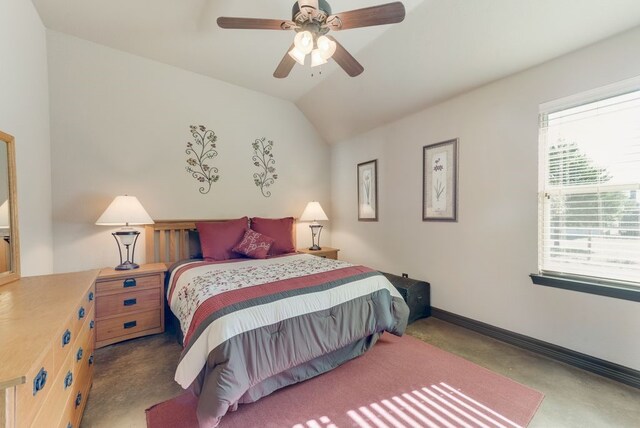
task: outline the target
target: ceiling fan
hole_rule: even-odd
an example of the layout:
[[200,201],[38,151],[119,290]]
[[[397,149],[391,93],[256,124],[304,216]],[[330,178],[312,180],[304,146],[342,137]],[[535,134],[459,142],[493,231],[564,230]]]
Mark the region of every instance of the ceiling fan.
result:
[[221,28],[230,29],[249,29],[292,30],[296,32],[293,43],[277,67],[273,75],[277,78],[284,78],[288,76],[296,62],[303,66],[307,55],[311,54],[311,66],[314,67],[325,63],[332,57],[349,76],[354,77],[362,73],[364,68],[346,49],[331,36],[326,35],[330,31],[337,31],[363,27],[397,23],[403,21],[405,14],[405,8],[401,2],[397,2],[339,13],[333,15],[330,6],[326,0],[300,0],[293,5],[292,14],[292,20],[287,20],[229,17],[218,17],[217,22]]

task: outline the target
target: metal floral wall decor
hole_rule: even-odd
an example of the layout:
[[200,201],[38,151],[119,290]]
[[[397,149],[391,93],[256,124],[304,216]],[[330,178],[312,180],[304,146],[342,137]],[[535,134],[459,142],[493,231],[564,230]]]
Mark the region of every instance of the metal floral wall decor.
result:
[[208,162],[218,155],[216,148],[217,137],[214,131],[208,129],[202,125],[196,126],[191,124],[190,129],[194,142],[187,142],[186,154],[188,155],[186,171],[190,173],[190,175],[203,185],[198,189],[201,194],[206,194],[210,191],[212,184],[218,181],[220,177],[218,168],[214,167]]
[[256,139],[252,145],[254,152],[252,159],[259,171],[253,174],[254,182],[257,187],[259,187],[261,192],[264,197],[270,197],[272,193],[267,189],[272,186],[278,178],[275,167],[274,166],[276,162],[273,153],[273,141],[267,140],[264,138]]

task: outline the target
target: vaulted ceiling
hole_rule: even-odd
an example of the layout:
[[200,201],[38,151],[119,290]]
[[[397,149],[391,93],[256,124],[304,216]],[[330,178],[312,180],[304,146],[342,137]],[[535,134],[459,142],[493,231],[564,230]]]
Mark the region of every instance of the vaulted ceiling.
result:
[[[364,66],[365,72],[356,78],[349,77],[332,61],[318,69],[296,65],[287,79],[274,79],[273,71],[292,42],[293,33],[289,31],[245,30],[222,30],[215,24],[218,16],[290,19],[293,0],[32,0],[47,28],[295,102],[328,142],[333,143],[384,124],[455,95],[546,61],[640,25],[640,0],[402,0],[408,12],[405,21],[399,24],[342,31],[333,34]],[[392,0],[329,0],[334,13],[385,3]]]

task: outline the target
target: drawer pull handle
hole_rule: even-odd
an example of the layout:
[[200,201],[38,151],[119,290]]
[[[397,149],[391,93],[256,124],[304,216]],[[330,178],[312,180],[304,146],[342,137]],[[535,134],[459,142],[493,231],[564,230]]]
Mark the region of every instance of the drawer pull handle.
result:
[[83,356],[83,351],[82,347],[80,347],[77,352],[76,357],[77,362],[81,360]]
[[79,407],[82,401],[82,394],[80,393],[78,393],[75,400],[75,406],[76,408]]
[[70,330],[67,329],[62,336],[62,345],[63,349],[67,344],[69,344],[71,340],[71,334]]
[[127,299],[123,301],[124,306],[133,306],[137,304],[137,299],[135,298],[131,299]]
[[89,365],[93,365],[94,360],[94,356],[93,354],[89,357],[88,361]]
[[137,323],[136,321],[130,321],[132,322],[128,322],[124,323],[124,329],[128,329],[136,327]]
[[73,376],[71,371],[69,371],[65,377],[64,380],[64,388],[65,390],[72,385],[73,381]]
[[95,292],[91,291],[88,296],[88,301],[90,302],[94,300],[94,293]]
[[47,371],[43,368],[42,367],[34,379],[33,384],[33,396],[35,396],[38,392],[39,391],[43,389],[46,383],[47,377]]
[[128,288],[137,286],[136,285],[136,279],[134,278],[129,278],[131,279],[126,279],[123,283],[123,288]]
[[90,324],[90,329],[93,329],[95,326],[95,321],[93,320],[91,320],[89,326]]
[[84,318],[85,316],[85,308],[81,306],[78,312],[78,318],[79,320]]

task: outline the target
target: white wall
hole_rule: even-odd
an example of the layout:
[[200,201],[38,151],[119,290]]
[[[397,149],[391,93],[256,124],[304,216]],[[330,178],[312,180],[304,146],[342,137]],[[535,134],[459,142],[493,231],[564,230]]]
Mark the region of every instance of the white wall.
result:
[[[299,216],[308,201],[317,200],[330,212],[329,149],[306,119],[292,103],[159,63],[55,32],[48,32],[48,42],[51,98],[51,121],[53,178],[54,266],[56,272],[117,265],[117,250],[108,229],[93,224],[115,196],[121,194],[135,195],[154,219],[232,218],[243,216]],[[188,127],[192,125],[206,125],[218,135],[218,156],[213,163],[220,169],[221,180],[205,195],[198,193],[198,184],[186,171],[186,143],[192,139]],[[278,177],[270,198],[263,197],[253,181],[252,142],[261,136],[273,140]],[[307,245],[311,238],[308,226],[301,224],[298,230],[299,245]],[[144,239],[139,239],[135,261],[144,261]],[[325,244],[330,244],[330,233],[325,232],[322,237]]]
[[31,1],[19,0],[3,0],[0,4],[0,130],[15,136],[22,276],[27,276],[50,273],[53,268],[53,255],[51,211],[51,163],[49,124],[49,105],[47,71],[46,35],[44,27]]
[[[332,150],[332,244],[341,249],[341,257],[395,273],[403,272],[431,283],[432,306],[640,370],[640,341],[636,339],[640,326],[638,303],[534,285],[527,275],[537,271],[537,116],[540,103],[640,75],[640,57],[636,54],[640,41],[640,28],[481,88],[335,146]],[[421,222],[422,184],[422,146],[456,137],[460,138],[459,221],[455,223]],[[380,222],[358,223],[356,207],[356,163],[378,158]]]

